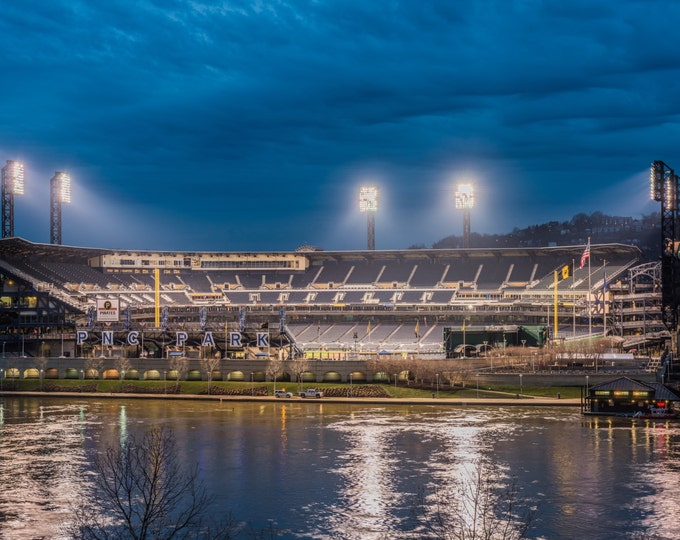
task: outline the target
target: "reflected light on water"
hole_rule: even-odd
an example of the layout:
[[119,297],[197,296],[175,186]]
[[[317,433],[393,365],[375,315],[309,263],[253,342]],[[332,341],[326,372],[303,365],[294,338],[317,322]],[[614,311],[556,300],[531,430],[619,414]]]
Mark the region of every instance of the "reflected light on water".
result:
[[540,516],[529,538],[588,538],[592,540],[631,538],[676,539],[675,525],[680,508],[677,492],[680,481],[680,423],[582,417],[577,411],[560,408],[489,407],[481,408],[334,405],[305,403],[237,403],[227,406],[211,403],[156,400],[90,400],[68,405],[65,399],[45,398],[0,399],[0,538],[12,540],[58,539],[57,526],[70,518],[71,503],[85,494],[88,459],[108,446],[144,433],[150,426],[168,425],[176,436],[181,462],[191,465],[199,463],[209,489],[219,501],[218,512],[235,511],[235,517],[258,527],[272,519],[284,540],[305,538],[354,540],[423,539],[412,515],[419,491],[425,490],[426,503],[433,503],[433,490],[448,493],[473,472],[476,461],[492,462],[502,479],[517,478],[524,497],[537,504]]
[[54,521],[66,522],[69,518],[72,503],[79,497],[86,460],[80,428],[77,424],[78,406],[23,408],[17,400],[0,404],[0,414],[3,420],[0,424],[0,486],[0,520],[2,524],[2,537],[15,540],[46,538],[59,538]]
[[339,537],[344,534],[348,540],[354,538],[359,539],[384,537],[384,532],[390,528],[384,521],[389,514],[388,508],[396,504],[401,496],[395,487],[392,473],[395,461],[399,459],[399,450],[392,443],[396,433],[393,425],[372,418],[370,423],[365,423],[360,417],[352,415],[348,421],[334,424],[333,428],[342,432],[346,446],[339,456],[339,465],[335,471],[340,479],[337,488],[340,492],[339,503],[330,508],[324,514],[325,527]]
[[418,538],[411,515],[419,493],[424,490],[431,495],[435,489],[447,491],[460,483],[461,479],[469,476],[471,464],[478,460],[493,440],[506,435],[513,428],[505,424],[489,430],[486,422],[472,415],[466,418],[459,412],[413,414],[406,418],[389,415],[381,416],[373,411],[369,416],[355,413],[346,420],[333,423],[331,428],[342,433],[346,447],[337,460],[342,464],[335,470],[340,479],[337,489],[340,493],[339,502],[319,519],[328,529],[324,533],[337,538],[358,539],[383,539],[390,535]]

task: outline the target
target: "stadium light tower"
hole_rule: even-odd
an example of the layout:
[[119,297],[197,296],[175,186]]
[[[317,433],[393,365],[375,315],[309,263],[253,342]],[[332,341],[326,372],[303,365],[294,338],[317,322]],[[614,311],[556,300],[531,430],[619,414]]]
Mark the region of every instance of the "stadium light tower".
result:
[[463,248],[470,248],[470,212],[474,205],[474,188],[472,184],[467,183],[457,185],[455,196],[455,208],[458,210],[463,210]]
[[359,199],[359,206],[360,212],[367,214],[367,250],[375,250],[375,214],[378,208],[378,188],[374,186],[364,186],[360,188]]
[[67,173],[57,171],[51,179],[50,186],[51,186],[50,209],[50,243],[61,245],[62,241],[62,225],[61,221],[62,214],[61,207],[62,203],[71,203],[71,182],[70,177]]
[[680,244],[678,237],[677,223],[680,205],[679,200],[680,190],[678,182],[678,177],[670,167],[661,161],[653,161],[650,172],[650,199],[661,203],[661,236],[662,248],[661,261],[662,321],[671,334],[673,352],[677,350],[677,342],[678,310],[680,306],[680,260],[678,256],[678,248]]
[[14,195],[20,195],[24,194],[24,167],[23,162],[8,160],[6,165],[2,169],[2,238],[14,237]]

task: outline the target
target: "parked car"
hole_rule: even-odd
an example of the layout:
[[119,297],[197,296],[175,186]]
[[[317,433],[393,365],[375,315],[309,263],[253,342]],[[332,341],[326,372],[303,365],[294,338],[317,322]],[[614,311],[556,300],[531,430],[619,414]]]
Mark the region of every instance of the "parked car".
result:
[[274,396],[277,398],[292,398],[293,394],[290,392],[284,390],[286,389],[280,389],[278,390],[274,390]]
[[323,392],[314,388],[309,388],[299,393],[300,397],[305,398],[310,397],[315,398],[319,398],[323,397]]

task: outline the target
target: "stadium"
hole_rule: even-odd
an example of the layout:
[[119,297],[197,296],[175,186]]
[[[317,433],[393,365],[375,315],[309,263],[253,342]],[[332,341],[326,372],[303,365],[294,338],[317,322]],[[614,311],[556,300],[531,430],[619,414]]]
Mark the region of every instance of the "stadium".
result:
[[359,209],[367,215],[367,250],[329,251],[304,245],[293,252],[177,252],[98,249],[62,245],[61,204],[70,201],[70,176],[58,171],[51,180],[50,244],[34,243],[14,235],[14,195],[23,193],[23,164],[10,160],[2,170],[2,238],[0,242],[0,327],[2,347],[0,378],[121,378],[210,380],[287,380],[328,382],[411,380],[428,365],[438,372],[466,371],[539,370],[556,367],[604,367],[604,361],[657,372],[662,352],[671,347],[677,325],[677,286],[680,282],[676,239],[677,177],[662,161],[651,164],[652,198],[662,202],[662,261],[645,263],[637,246],[618,244],[585,245],[494,249],[470,247],[470,211],[474,204],[474,186],[458,185],[455,207],[463,212],[463,248],[456,249],[375,250],[375,227],[378,193],[374,186],[360,188]]
[[[245,253],[122,251],[34,243],[14,237],[0,239],[2,357],[5,377],[86,378],[159,378],[177,375],[173,360],[184,357],[190,363],[184,377],[198,379],[265,380],[269,363],[276,362],[281,378],[324,381],[345,380],[354,372],[356,380],[378,381],[400,365],[437,360],[477,362],[520,349],[535,372],[537,354],[545,364],[565,357],[555,353],[546,361],[547,350],[579,351],[607,335],[610,352],[660,352],[669,336],[662,323],[659,287],[660,263],[641,263],[637,247],[616,244],[518,249],[418,249],[393,251],[365,250],[336,252],[304,247],[292,252]],[[287,367],[286,362],[306,362],[303,367]],[[388,370],[375,362],[393,362]]]

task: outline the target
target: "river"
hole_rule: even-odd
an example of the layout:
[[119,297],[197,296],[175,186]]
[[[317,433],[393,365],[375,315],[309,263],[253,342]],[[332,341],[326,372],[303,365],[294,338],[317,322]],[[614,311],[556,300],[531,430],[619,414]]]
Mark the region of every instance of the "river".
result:
[[458,480],[469,477],[479,459],[493,462],[503,476],[516,479],[520,497],[537,512],[528,537],[546,539],[677,538],[676,521],[680,511],[680,422],[582,417],[578,409],[565,407],[521,407],[336,404],[292,401],[241,402],[39,398],[0,398],[0,539],[63,539],[59,525],[69,520],[73,502],[77,500],[86,480],[87,465],[93,453],[161,423],[171,428],[177,440],[180,459],[190,465],[198,464],[207,489],[216,496],[214,515],[231,514],[257,531],[273,523],[281,539],[352,539],[421,538],[414,525],[413,512],[419,493],[444,493]]

